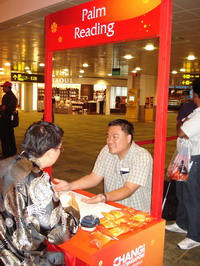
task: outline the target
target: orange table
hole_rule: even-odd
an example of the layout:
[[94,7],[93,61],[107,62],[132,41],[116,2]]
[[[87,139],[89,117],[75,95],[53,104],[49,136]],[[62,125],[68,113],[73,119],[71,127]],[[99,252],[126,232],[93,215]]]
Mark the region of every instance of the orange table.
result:
[[[132,265],[143,265],[147,266],[151,265],[162,266],[163,264],[164,239],[165,231],[165,220],[161,220],[157,221],[154,221],[145,226],[140,229],[127,233],[118,237],[119,240],[113,240],[108,243],[105,247],[100,250],[91,245],[91,235],[88,231],[83,231],[80,227],[77,233],[71,240],[60,245],[57,247],[65,253],[70,254],[78,258],[76,262],[70,263],[70,266],[73,265],[79,266],[80,265],[90,265],[94,266],[109,265],[119,266]],[[108,203],[112,205],[121,208],[125,206],[112,202]],[[91,194],[84,191],[76,191],[79,193],[89,196],[91,196]]]

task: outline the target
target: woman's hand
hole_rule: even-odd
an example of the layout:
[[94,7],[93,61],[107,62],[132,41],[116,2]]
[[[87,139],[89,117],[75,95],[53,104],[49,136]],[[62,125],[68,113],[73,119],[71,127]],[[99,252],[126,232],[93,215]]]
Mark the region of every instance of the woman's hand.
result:
[[54,189],[56,192],[65,191],[70,191],[71,189],[71,184],[66,181],[55,178],[53,180],[54,185]]

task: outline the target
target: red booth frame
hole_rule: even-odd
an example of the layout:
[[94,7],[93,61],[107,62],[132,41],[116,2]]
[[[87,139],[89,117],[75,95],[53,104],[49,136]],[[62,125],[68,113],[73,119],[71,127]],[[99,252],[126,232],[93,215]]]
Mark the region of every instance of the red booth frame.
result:
[[[159,42],[158,76],[157,87],[157,99],[160,99],[157,102],[156,114],[155,133],[154,156],[153,184],[152,195],[152,205],[151,214],[158,219],[161,219],[162,211],[162,206],[164,174],[166,143],[167,114],[168,92],[170,65],[171,35],[172,9],[172,0],[162,0],[160,6],[160,13]],[[45,81],[44,114],[44,120],[52,122],[52,63],[53,51],[49,48],[48,44],[49,40],[46,33],[45,38]],[[47,20],[46,22],[46,31],[47,29]],[[128,41],[134,40],[133,38]],[[51,169],[48,170],[51,172]]]

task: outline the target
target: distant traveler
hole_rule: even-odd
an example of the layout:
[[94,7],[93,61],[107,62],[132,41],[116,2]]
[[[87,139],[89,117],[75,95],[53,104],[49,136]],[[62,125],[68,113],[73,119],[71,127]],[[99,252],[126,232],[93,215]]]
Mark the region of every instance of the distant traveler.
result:
[[8,81],[1,85],[0,86],[3,87],[3,92],[5,93],[2,98],[2,103],[0,106],[0,134],[1,144],[2,148],[3,158],[7,158],[16,155],[17,151],[14,133],[14,129],[11,122],[11,117],[12,113],[16,110],[17,105],[17,101],[18,101],[16,97],[13,93],[11,89],[12,89],[12,85],[13,84]]

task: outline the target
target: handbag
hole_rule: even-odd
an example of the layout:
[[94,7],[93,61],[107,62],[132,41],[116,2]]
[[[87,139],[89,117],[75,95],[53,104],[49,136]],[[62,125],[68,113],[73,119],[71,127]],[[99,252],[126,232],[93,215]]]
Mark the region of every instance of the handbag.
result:
[[188,178],[190,168],[191,148],[191,143],[188,139],[180,138],[177,141],[177,148],[173,155],[167,170],[167,176],[173,180],[180,181],[186,181]]
[[18,110],[16,110],[12,113],[11,118],[11,123],[13,128],[20,126],[19,125],[19,117]]

